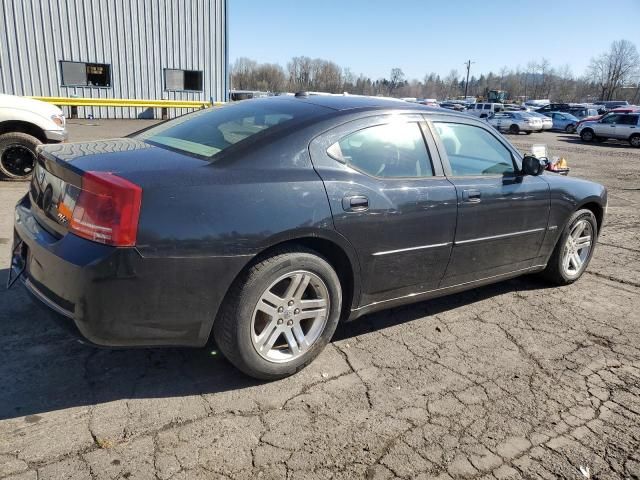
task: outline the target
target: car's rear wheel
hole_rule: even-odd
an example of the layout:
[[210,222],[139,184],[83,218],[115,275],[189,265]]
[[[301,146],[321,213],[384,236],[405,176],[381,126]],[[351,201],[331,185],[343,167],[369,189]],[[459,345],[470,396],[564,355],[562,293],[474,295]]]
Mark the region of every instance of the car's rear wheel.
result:
[[546,279],[558,285],[566,285],[574,282],[579,279],[587,267],[592,257],[597,238],[597,222],[593,213],[587,209],[582,209],[575,212],[569,220],[559,239],[543,274]]
[[634,134],[629,138],[629,142],[631,146],[636,148],[640,148],[640,134]]
[[232,286],[214,326],[214,336],[216,343],[227,359],[243,372],[256,378],[270,380],[282,378],[295,373],[309,364],[323,349],[330,340],[339,320],[342,304],[341,285],[336,272],[326,260],[314,252],[303,248],[281,250],[251,266]]
[[509,131],[512,134],[519,134],[520,130],[518,126],[519,125],[514,124],[510,126]]
[[0,177],[10,180],[23,180],[28,179],[34,169],[36,158],[36,147],[41,144],[40,140],[28,134],[20,132],[11,132],[0,135]]
[[571,124],[570,124],[565,127],[565,132],[568,133],[574,133],[575,131],[575,125]]
[[595,138],[594,132],[590,129],[584,129],[580,134],[581,139],[586,142],[592,142]]

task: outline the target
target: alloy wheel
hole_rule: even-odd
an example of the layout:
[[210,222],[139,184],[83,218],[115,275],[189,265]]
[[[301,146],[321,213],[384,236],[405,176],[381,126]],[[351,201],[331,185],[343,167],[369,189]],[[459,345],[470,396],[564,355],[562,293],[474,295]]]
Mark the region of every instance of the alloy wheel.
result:
[[593,227],[589,221],[583,219],[576,223],[567,237],[563,251],[562,262],[562,267],[566,275],[572,277],[579,275],[584,267],[585,263],[588,259],[591,251],[593,240]]
[[20,178],[27,177],[32,171],[34,167],[36,159],[34,152],[24,145],[14,144],[5,148],[0,158],[1,170],[11,178]]
[[272,283],[264,292],[259,299],[253,313],[251,328],[252,343],[258,354],[269,361],[278,363],[289,362],[301,356],[310,349],[323,333],[330,309],[330,301],[328,289],[323,280],[317,275],[309,271],[299,270],[282,276]]

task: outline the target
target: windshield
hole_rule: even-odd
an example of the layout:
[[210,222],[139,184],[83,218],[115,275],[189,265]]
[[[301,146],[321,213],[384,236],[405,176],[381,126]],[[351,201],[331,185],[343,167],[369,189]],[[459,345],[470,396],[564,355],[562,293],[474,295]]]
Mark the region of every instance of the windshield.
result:
[[231,146],[263,131],[284,123],[310,116],[310,106],[291,102],[277,102],[271,103],[267,100],[248,100],[237,104],[201,110],[158,125],[138,134],[136,138],[157,146],[166,147],[186,153],[206,157],[211,157]]

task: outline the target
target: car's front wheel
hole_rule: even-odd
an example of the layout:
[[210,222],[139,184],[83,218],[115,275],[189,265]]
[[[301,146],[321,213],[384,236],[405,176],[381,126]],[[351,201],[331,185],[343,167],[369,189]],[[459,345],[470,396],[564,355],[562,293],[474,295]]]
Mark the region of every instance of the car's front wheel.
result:
[[587,267],[592,257],[597,238],[597,222],[594,214],[589,209],[582,209],[575,212],[569,220],[559,239],[543,274],[546,279],[558,285],[566,285],[574,282],[579,279]]
[[37,157],[36,152],[37,145],[41,145],[41,141],[31,135],[20,132],[11,132],[0,135],[0,177],[10,180],[24,180],[29,178],[34,168]]
[[570,124],[565,127],[565,132],[568,133],[574,133],[575,131],[575,125],[571,124]]
[[591,142],[593,141],[595,137],[594,132],[590,129],[584,129],[580,134],[581,139],[586,142]]
[[518,125],[514,124],[510,126],[509,131],[512,134],[519,134],[520,130]]
[[301,248],[278,251],[251,266],[232,286],[214,326],[214,337],[217,345],[228,360],[245,373],[258,379],[275,380],[293,374],[305,367],[320,353],[330,340],[339,321],[342,305],[342,291],[339,279],[335,271],[327,261],[315,252]]

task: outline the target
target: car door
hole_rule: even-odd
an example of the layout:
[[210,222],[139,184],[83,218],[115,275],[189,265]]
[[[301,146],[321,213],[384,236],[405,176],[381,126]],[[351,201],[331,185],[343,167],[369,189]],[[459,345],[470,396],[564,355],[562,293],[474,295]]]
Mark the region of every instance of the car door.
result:
[[624,115],[620,115],[619,121],[616,125],[616,138],[627,140],[634,133],[638,133],[638,120],[640,115],[634,114],[626,114]]
[[616,125],[619,120],[620,115],[616,114],[612,114],[604,117],[598,122],[594,124],[594,129],[596,136],[608,138],[616,138]]
[[435,289],[443,276],[451,253],[456,221],[456,189],[445,177],[432,139],[424,134],[425,125],[421,115],[381,115],[355,120],[336,127],[314,139],[309,146],[314,167],[324,182],[331,208],[336,230],[350,241],[357,251],[362,274],[361,287],[361,305]]
[[445,287],[487,278],[525,269],[531,266],[538,253],[546,232],[550,205],[549,185],[542,177],[521,175],[519,165],[519,154],[499,135],[484,126],[461,119],[443,119],[434,118],[431,123],[447,178],[455,185],[458,205],[457,225],[451,259],[440,287]]

